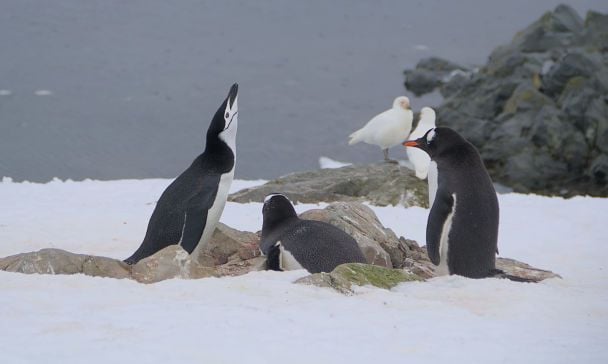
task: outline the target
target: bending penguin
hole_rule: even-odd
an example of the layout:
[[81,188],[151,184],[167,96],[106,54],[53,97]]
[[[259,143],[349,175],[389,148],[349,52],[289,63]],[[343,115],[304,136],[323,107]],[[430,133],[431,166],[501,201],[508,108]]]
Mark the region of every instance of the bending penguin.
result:
[[225,205],[228,192],[233,179],[236,154],[236,139],[238,119],[238,86],[235,82],[230,89],[228,95],[214,115],[207,132],[205,151],[193,161],[191,165],[170,184],[161,195],[149,221],[146,233],[141,246],[124,262],[134,264],[143,259],[170,245],[179,244],[190,254],[197,251],[206,244],[213,232]]
[[482,278],[496,275],[501,272],[495,269],[495,256],[497,252],[497,243],[499,220],[499,207],[496,193],[489,175],[476,148],[451,128],[437,127],[426,132],[420,139],[403,142],[404,146],[418,148],[426,152],[437,165],[438,177],[438,186],[436,197],[429,213],[426,232],[426,242],[429,258],[438,267],[436,271],[437,275],[456,274],[471,278]]
[[290,201],[283,194],[270,194],[265,198],[263,208],[263,223],[260,246],[263,255],[267,256],[267,269],[281,271],[286,270],[305,269],[311,273],[330,272],[337,266],[344,263],[367,263],[365,258],[356,241],[349,235],[335,226],[321,221],[303,220],[298,217]]
[[367,122],[365,126],[351,134],[348,144],[352,145],[362,141],[369,144],[377,145],[383,150],[385,162],[396,162],[388,159],[388,151],[390,147],[399,145],[402,141],[408,137],[411,130],[413,118],[413,113],[410,107],[410,99],[404,96],[400,96],[395,99],[392,108],[377,115]]
[[[433,205],[434,200],[437,189],[437,167],[435,162],[431,160],[427,153],[417,148],[407,148],[406,152],[410,161],[414,166],[416,175],[419,179],[423,179],[427,178],[428,186],[428,190],[429,208]],[[431,107],[422,107],[418,124],[414,131],[410,134],[409,139],[416,139],[421,137],[429,130],[435,127],[436,113]]]

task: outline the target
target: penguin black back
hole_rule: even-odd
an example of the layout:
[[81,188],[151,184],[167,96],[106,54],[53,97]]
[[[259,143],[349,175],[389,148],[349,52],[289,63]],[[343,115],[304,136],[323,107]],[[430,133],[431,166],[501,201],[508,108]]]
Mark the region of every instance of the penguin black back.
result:
[[[301,267],[312,273],[325,272],[330,272],[338,265],[351,262],[366,263],[366,260],[357,243],[352,237],[336,227],[324,222],[299,219],[291,203],[285,196],[278,194],[273,194],[266,197],[263,209],[263,224],[260,248],[263,254],[267,256],[267,269],[277,270],[294,269]],[[296,267],[290,267],[289,263],[296,264]]]
[[499,208],[496,193],[489,175],[476,148],[451,128],[439,127],[430,130],[422,137],[414,141],[405,142],[404,145],[420,148],[428,153],[433,161],[437,162],[438,178],[438,188],[436,197],[429,214],[427,225],[427,251],[432,262],[440,266],[442,258],[446,259],[446,263],[450,273],[473,278],[481,278],[493,275],[495,271],[495,257],[497,250],[497,243],[499,219]]
[[233,176],[236,153],[235,142],[238,119],[238,106],[237,102],[238,84],[233,84],[228,95],[214,115],[207,131],[205,151],[195,159],[191,165],[170,184],[161,195],[151,216],[143,242],[133,255],[124,261],[130,265],[170,245],[179,244],[190,254],[200,245],[205,244],[210,237],[222,211]]

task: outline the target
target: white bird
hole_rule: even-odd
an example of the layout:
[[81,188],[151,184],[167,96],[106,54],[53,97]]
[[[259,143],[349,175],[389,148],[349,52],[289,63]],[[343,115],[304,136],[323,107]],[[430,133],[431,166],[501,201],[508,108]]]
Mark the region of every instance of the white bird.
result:
[[[408,158],[415,168],[416,176],[420,179],[426,179],[428,173],[431,160],[428,154],[420,149],[416,148],[406,148]],[[410,135],[408,139],[413,140],[420,138],[429,130],[435,127],[436,113],[431,107],[423,107],[421,110],[417,127]]]
[[410,107],[409,97],[401,96],[395,99],[392,108],[379,114],[374,117],[362,128],[352,133],[349,137],[349,146],[362,141],[366,143],[379,146],[383,151],[385,161],[390,162],[391,161],[388,157],[388,148],[401,144],[408,136],[411,130],[413,118],[413,113]]

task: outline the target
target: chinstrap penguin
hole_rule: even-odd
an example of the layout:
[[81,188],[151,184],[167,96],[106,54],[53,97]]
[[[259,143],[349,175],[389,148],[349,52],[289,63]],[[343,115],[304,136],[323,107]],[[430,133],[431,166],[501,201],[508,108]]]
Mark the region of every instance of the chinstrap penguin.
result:
[[437,127],[426,132],[421,138],[404,142],[405,147],[415,147],[425,151],[436,164],[438,173],[438,189],[428,217],[426,236],[427,251],[431,261],[438,266],[437,274],[456,274],[471,278],[482,278],[496,275],[501,272],[495,269],[499,220],[499,208],[497,196],[490,177],[476,148],[451,128]]
[[161,195],[149,221],[146,233],[142,243],[132,256],[124,260],[129,264],[134,264],[143,259],[170,245],[180,244],[190,255],[205,245],[211,236],[224,208],[228,192],[233,179],[236,154],[236,139],[238,119],[238,85],[234,84],[223,102],[213,117],[207,132],[205,151],[195,159],[192,164],[169,185]]
[[[406,150],[409,160],[414,166],[416,175],[419,179],[423,179],[427,178],[428,186],[428,191],[429,207],[432,206],[437,189],[437,167],[435,162],[431,160],[427,153],[417,148],[407,148]],[[436,113],[431,107],[423,107],[421,110],[418,124],[414,131],[410,134],[409,139],[414,140],[420,138],[429,130],[435,127]]]
[[383,150],[384,156],[384,160],[388,162],[395,162],[389,159],[388,154],[389,148],[400,144],[408,137],[411,130],[413,118],[413,113],[410,106],[409,98],[403,96],[395,98],[392,108],[381,113],[372,118],[364,127],[354,132],[350,135],[348,144],[352,145],[362,141],[366,143],[379,146]]
[[324,222],[309,220],[303,220],[298,217],[293,206],[286,196],[279,194],[271,194],[265,198],[263,208],[263,223],[260,246],[260,250],[267,259],[267,269],[282,271],[286,270],[305,269],[311,273],[330,272],[337,266],[344,263],[366,263],[366,260],[356,241],[349,235],[335,226]]

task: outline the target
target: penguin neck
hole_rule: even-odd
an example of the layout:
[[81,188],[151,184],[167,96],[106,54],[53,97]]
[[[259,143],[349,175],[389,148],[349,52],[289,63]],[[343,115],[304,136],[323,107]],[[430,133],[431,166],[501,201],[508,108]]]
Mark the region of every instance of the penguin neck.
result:
[[224,173],[228,172],[233,169],[235,160],[235,152],[231,149],[229,145],[217,136],[213,136],[207,135],[207,140],[205,149],[202,155],[205,163],[208,165],[207,168],[215,169],[219,172]]
[[[262,236],[268,236],[270,232],[276,231],[281,229],[281,228],[299,220],[295,210],[291,213],[289,212],[282,214],[271,214],[264,216],[262,230]],[[272,215],[277,215],[273,217]]]

